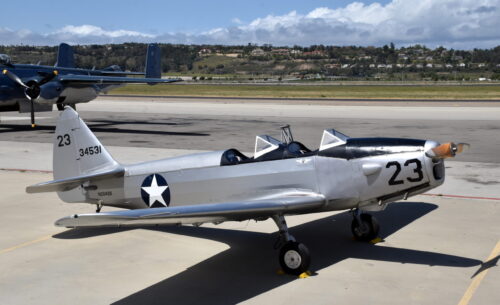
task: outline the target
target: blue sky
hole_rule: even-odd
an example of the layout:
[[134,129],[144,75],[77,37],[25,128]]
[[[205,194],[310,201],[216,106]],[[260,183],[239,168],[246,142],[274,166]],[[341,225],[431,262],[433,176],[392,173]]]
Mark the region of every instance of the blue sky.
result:
[[330,1],[306,0],[231,1],[227,0],[198,1],[122,0],[104,0],[68,1],[54,0],[47,2],[24,0],[22,6],[13,1],[2,3],[2,18],[0,22],[0,44],[20,44],[53,45],[63,41],[74,44],[105,43],[118,43],[127,41],[148,42],[244,44],[250,42],[259,44],[292,45],[328,44],[333,45],[382,45],[394,41],[398,46],[420,43],[433,47],[439,45],[465,49],[494,47],[500,44],[500,0],[404,0],[354,1],[350,0]]
[[[243,22],[249,22],[257,18],[269,15],[282,15],[294,10],[300,13],[306,13],[318,7],[338,8],[353,2],[348,0],[332,1],[304,0],[291,0],[243,1],[225,0],[197,1],[190,0],[174,1],[148,0],[99,0],[72,1],[64,0],[53,0],[49,2],[28,0],[24,0],[22,5],[15,1],[8,1],[2,4],[2,17],[0,25],[16,30],[27,29],[32,30],[49,31],[69,25],[92,24],[111,30],[125,29],[151,33],[158,33],[174,31],[197,32],[219,27],[227,27],[236,25],[234,19],[238,19]],[[385,3],[390,1],[365,1],[360,1],[369,4],[374,2]],[[19,22],[19,16],[23,16],[23,23]],[[41,21],[39,16],[43,16]]]

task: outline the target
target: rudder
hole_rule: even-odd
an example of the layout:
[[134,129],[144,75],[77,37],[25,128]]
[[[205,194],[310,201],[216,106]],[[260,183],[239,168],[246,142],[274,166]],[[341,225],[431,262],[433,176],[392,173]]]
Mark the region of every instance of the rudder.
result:
[[55,65],[56,67],[75,68],[74,52],[71,46],[65,43],[61,43],[59,46],[58,50],[57,61]]
[[149,44],[148,47],[147,51],[146,60],[145,77],[148,78],[161,78],[161,52],[159,46],[156,44]]

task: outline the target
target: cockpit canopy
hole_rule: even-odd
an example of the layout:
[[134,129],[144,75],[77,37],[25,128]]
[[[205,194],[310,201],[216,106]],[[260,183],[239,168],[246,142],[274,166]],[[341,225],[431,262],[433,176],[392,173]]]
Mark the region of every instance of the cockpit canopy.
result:
[[263,155],[275,150],[279,148],[279,146],[283,144],[282,142],[268,135],[261,135],[256,137],[256,139],[254,157],[256,159]]
[[323,131],[323,133],[319,150],[324,150],[333,147],[345,144],[347,140],[349,137],[333,129],[328,129]]
[[9,55],[4,54],[0,54],[0,64],[3,65],[10,65],[11,63],[11,59]]

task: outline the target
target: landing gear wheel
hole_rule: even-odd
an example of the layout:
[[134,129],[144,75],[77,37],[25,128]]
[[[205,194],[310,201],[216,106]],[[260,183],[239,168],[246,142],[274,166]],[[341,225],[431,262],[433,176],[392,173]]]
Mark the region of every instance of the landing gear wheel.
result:
[[55,104],[57,105],[57,108],[59,111],[63,111],[65,106],[65,104],[59,103]]
[[307,271],[310,265],[310,252],[304,244],[292,241],[288,241],[280,250],[279,257],[279,261],[282,268],[285,273],[293,275],[299,275]]
[[361,223],[359,222],[357,217],[354,218],[351,225],[351,229],[355,239],[359,241],[368,241],[372,240],[378,236],[379,230],[379,225],[376,219],[369,214],[361,214],[359,217]]

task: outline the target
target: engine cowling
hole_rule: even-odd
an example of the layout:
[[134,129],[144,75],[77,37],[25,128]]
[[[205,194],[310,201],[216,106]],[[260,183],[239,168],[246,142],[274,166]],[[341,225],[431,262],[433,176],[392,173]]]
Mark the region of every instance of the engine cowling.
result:
[[63,90],[63,86],[60,82],[56,81],[52,81],[47,83],[40,86],[35,81],[31,81],[26,84],[30,87],[25,90],[25,93],[28,99],[31,98],[37,103],[42,104],[54,104],[59,98]]

